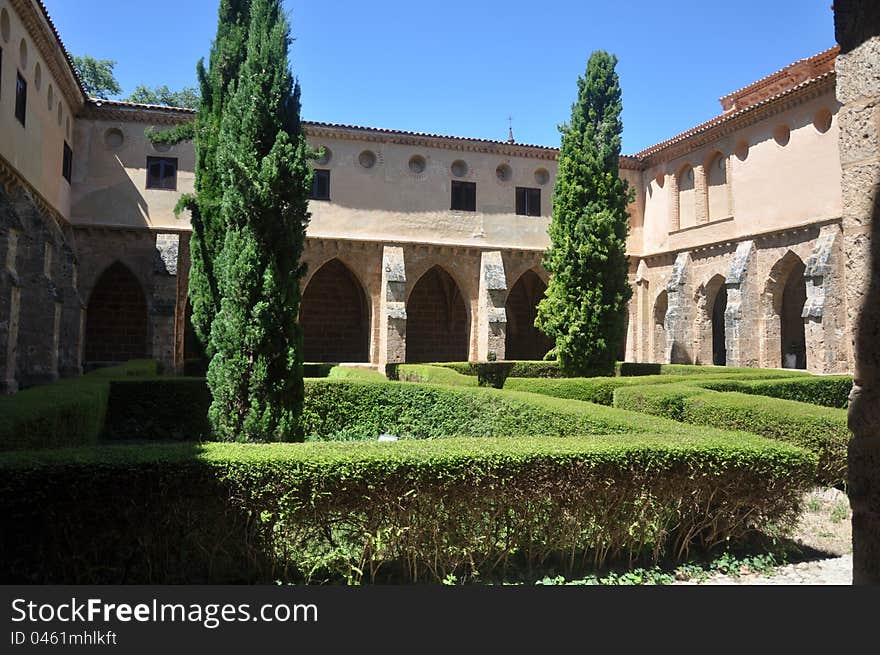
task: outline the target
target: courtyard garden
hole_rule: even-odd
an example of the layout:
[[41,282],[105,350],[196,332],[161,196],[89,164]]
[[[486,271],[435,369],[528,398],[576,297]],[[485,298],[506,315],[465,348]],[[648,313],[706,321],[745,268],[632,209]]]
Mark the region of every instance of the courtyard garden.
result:
[[211,397],[204,378],[159,376],[155,361],[134,361],[0,399],[2,579],[8,583],[526,583],[568,580],[664,582],[683,572],[692,578],[738,562],[754,570],[812,555],[792,539],[814,488],[842,487],[846,474],[846,404],[851,378],[778,370],[618,364],[614,375],[566,379],[553,362],[493,362],[500,375],[479,377],[481,366],[464,363],[391,366],[391,380],[372,369],[308,365],[302,416],[305,443],[244,443],[212,441],[207,415]]

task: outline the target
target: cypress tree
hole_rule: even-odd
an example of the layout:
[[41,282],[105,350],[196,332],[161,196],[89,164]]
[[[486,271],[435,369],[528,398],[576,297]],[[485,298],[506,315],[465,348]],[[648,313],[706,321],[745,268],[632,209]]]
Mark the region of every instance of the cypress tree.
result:
[[205,68],[204,59],[198,62],[197,69],[200,91],[200,100],[195,124],[153,135],[152,140],[158,142],[174,142],[195,136],[196,161],[195,193],[181,198],[178,209],[188,209],[191,215],[192,233],[190,243],[191,267],[189,281],[189,296],[194,330],[210,357],[213,353],[210,343],[211,324],[220,304],[218,287],[214,267],[223,244],[223,221],[220,210],[223,192],[222,171],[218,168],[217,155],[220,121],[229,99],[230,83],[237,78],[246,52],[251,0],[220,0],[218,27],[209,57],[209,68]]
[[556,342],[549,356],[558,358],[561,368],[572,375],[611,370],[625,336],[625,310],[632,293],[627,279],[628,263],[625,252],[628,223],[627,205],[632,195],[628,184],[619,177],[622,123],[620,117],[622,106],[616,57],[603,51],[594,51],[589,59],[585,75],[578,78],[578,97],[573,105],[570,123],[559,127],[562,135],[557,178],[553,195],[553,213],[549,229],[551,244],[542,261],[552,276],[545,295],[539,304],[535,325]]
[[305,269],[301,259],[309,216],[308,201],[312,173],[308,163],[310,152],[300,126],[299,86],[288,67],[289,27],[280,0],[252,0],[246,52],[237,80],[230,82],[230,98],[221,117],[216,161],[223,190],[220,212],[225,232],[222,249],[214,264],[221,304],[211,328],[211,346],[214,353],[208,371],[208,381],[214,399],[208,413],[217,438],[242,441],[297,440],[301,437],[300,420],[303,398],[302,363],[302,333],[297,321],[301,297],[300,286]]

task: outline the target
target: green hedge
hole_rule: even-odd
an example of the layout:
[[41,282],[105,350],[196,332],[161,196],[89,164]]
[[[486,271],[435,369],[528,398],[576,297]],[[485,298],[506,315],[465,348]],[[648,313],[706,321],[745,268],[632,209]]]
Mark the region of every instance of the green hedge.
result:
[[[513,365],[509,374],[513,377],[534,378],[556,378],[563,377],[557,361],[526,360],[504,361],[504,363]],[[431,366],[451,369],[463,375],[474,376],[478,375],[477,362],[440,362],[430,364]]]
[[689,376],[698,375],[703,376],[707,375],[721,377],[732,374],[737,375],[754,375],[755,379],[766,378],[776,379],[780,378],[809,376],[810,374],[803,370],[787,369],[765,369],[750,367],[735,367],[700,365],[672,364],[663,364],[661,373],[667,375]]
[[210,427],[207,417],[207,410],[211,402],[211,396],[204,378],[179,378],[161,378],[137,381],[123,380],[111,380],[108,405],[102,437],[109,439],[188,440],[199,440],[210,438]]
[[816,457],[800,449],[743,434],[678,437],[644,434],[565,438],[460,439],[392,443],[334,444],[152,444],[0,454],[0,584],[155,584],[400,581],[439,582],[451,574],[463,578],[500,579],[512,567],[570,569],[585,560],[600,565],[611,558],[680,559],[690,550],[738,540],[755,529],[784,528],[796,521],[801,495],[812,479]]
[[798,402],[767,397],[757,402],[755,396],[732,392],[722,393],[684,385],[659,385],[644,387],[619,388],[614,393],[614,405],[618,408],[644,412],[693,424],[733,430],[741,430],[801,446],[817,454],[819,458],[817,481],[826,485],[838,485],[846,482],[847,448],[851,434],[848,428],[846,411]]
[[151,360],[135,360],[124,365],[97,369],[84,376],[61,380],[52,384],[25,389],[13,395],[0,397],[0,451],[24,449],[53,448],[92,444],[96,443],[102,431],[108,404],[108,391],[112,380],[120,378],[126,379],[156,375],[157,363]]
[[404,382],[424,383],[474,387],[478,386],[478,381],[476,377],[469,374],[464,374],[452,367],[424,364],[399,364],[396,368],[397,375],[396,380]]
[[697,382],[696,384],[705,388],[720,391],[737,391],[742,393],[766,396],[814,404],[829,407],[844,409],[848,407],[849,395],[853,383],[852,376],[820,376],[815,377],[762,381],[719,381]]
[[[508,378],[505,384],[505,389],[523,391],[546,395],[607,405],[613,404],[614,390],[621,387],[651,385],[663,385],[684,383],[691,384],[697,381],[704,382],[719,380],[750,380],[768,378],[779,371],[745,368],[743,369],[728,369],[724,376],[713,376],[705,375],[697,378],[693,375],[674,375],[666,374],[646,376],[626,377],[563,378],[552,380],[517,378]],[[723,371],[724,367],[711,367]]]

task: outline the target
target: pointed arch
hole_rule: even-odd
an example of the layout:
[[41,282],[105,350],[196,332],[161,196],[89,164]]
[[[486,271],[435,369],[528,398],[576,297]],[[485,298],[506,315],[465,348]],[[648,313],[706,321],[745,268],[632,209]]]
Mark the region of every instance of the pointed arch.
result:
[[553,346],[553,342],[535,326],[538,302],[543,298],[547,285],[534,270],[530,269],[523,273],[509,291],[505,305],[507,320],[507,332],[505,350],[505,358],[509,360],[541,360]]
[[367,297],[361,284],[349,268],[337,257],[325,263],[310,277],[302,297],[300,313],[300,322],[303,332],[303,354],[306,362],[369,362],[370,311]]
[[412,290],[407,301],[406,362],[464,361],[468,359],[469,329],[468,313],[459,287],[449,273],[439,265],[435,265],[422,275]]
[[115,261],[100,275],[92,290],[87,304],[85,350],[84,360],[88,363],[117,363],[149,356],[148,343],[148,316],[146,298],[140,283],[132,271],[121,262]]
[[764,335],[769,366],[791,368],[806,368],[806,338],[804,321],[802,314],[806,298],[805,265],[801,258],[792,250],[788,250],[772,267],[762,295],[764,327]]
[[716,274],[698,288],[695,297],[698,309],[694,327],[695,349],[698,355],[697,363],[722,366],[726,365],[727,356],[726,349],[726,328],[725,315],[727,304],[727,297],[726,278],[720,274]]

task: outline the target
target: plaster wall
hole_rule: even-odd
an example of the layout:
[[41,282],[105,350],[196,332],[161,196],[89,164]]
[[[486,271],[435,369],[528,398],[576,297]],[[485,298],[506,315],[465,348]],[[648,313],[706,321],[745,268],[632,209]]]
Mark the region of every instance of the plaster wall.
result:
[[[63,96],[59,83],[20,17],[8,0],[0,0],[0,47],[3,53],[0,69],[0,155],[55,209],[66,218],[69,214],[70,202],[70,186],[62,175],[63,147],[65,140],[72,146],[73,118],[69,99]],[[15,116],[17,73],[27,82],[27,101],[24,127]],[[74,148],[73,171],[82,160]],[[27,55],[23,61],[22,52]]]

